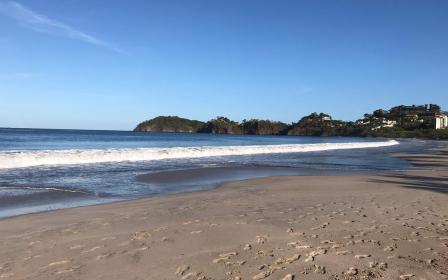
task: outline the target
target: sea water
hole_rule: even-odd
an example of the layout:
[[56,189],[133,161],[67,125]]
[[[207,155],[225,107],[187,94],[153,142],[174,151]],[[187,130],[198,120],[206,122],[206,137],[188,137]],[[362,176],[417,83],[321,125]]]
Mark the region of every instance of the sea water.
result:
[[[150,133],[118,131],[25,129],[0,128],[0,217],[40,211],[101,203],[181,192],[201,190],[213,187],[222,181],[274,175],[299,175],[350,172],[372,172],[386,170],[403,170],[410,167],[408,162],[389,156],[393,152],[414,152],[434,145],[431,141],[378,139],[374,138],[272,136],[230,135],[173,133]],[[231,172],[224,176],[216,176],[215,180],[163,183],[137,180],[142,174],[179,170],[222,167],[232,168],[241,172]]]

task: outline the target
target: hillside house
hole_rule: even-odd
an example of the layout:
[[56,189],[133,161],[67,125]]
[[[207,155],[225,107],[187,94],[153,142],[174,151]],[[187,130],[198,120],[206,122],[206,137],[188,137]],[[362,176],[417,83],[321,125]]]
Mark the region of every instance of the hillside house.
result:
[[444,129],[448,128],[448,115],[444,114],[437,114],[436,116],[435,114],[433,121],[434,129]]

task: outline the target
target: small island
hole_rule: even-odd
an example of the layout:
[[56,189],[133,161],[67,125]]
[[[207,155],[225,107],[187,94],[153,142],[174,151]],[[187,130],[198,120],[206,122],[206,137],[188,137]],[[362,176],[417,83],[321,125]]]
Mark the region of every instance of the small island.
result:
[[161,116],[145,121],[139,124],[133,131],[148,132],[182,132],[187,133],[198,132],[199,129],[203,127],[204,123],[200,121],[194,120],[190,120],[185,118],[181,118],[176,116]]
[[139,123],[133,131],[142,132],[173,132],[196,133],[231,134],[268,135],[313,136],[344,136],[406,138],[437,139],[448,139],[448,114],[442,110],[440,106],[435,104],[427,105],[413,105],[409,106],[403,105],[393,107],[388,110],[380,109],[376,110],[371,113],[364,114],[363,118],[353,121],[334,120],[330,115],[323,113],[313,113],[303,117],[297,122],[288,124],[277,121],[254,119],[237,122],[221,116],[205,122],[172,116],[161,116]]

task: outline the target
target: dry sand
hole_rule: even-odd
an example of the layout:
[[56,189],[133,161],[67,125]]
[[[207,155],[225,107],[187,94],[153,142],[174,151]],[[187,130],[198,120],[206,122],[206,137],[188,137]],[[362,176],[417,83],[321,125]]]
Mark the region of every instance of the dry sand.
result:
[[401,155],[430,170],[370,176],[326,176],[274,177],[229,183],[210,191],[173,195],[105,205],[76,208],[22,216],[0,220],[0,279],[256,279],[448,279],[448,153],[444,149],[426,155]]

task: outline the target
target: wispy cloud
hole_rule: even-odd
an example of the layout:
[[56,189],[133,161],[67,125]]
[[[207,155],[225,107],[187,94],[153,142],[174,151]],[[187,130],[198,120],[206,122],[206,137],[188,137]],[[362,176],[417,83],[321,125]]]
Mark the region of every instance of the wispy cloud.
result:
[[15,72],[17,73],[13,73],[12,76],[13,77],[17,78],[26,79],[30,78],[34,75],[32,73],[22,72]]
[[32,78],[36,75],[35,74],[27,72],[15,72],[11,73],[5,74],[0,74],[0,79],[13,80],[23,80]]
[[76,29],[60,21],[55,20],[31,10],[17,2],[13,1],[7,1],[5,2],[0,2],[0,13],[14,19],[20,24],[34,31],[46,33],[59,36],[63,36],[108,49],[116,52],[125,54],[127,53],[105,41],[99,39],[91,35]]

